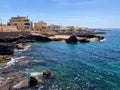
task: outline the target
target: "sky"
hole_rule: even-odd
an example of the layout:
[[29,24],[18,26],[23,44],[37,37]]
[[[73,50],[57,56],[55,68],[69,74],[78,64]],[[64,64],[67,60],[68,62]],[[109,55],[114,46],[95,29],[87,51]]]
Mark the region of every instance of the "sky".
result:
[[6,24],[9,20],[11,17],[20,16],[27,16],[29,17],[31,21],[35,22],[40,21],[44,21],[48,23],[49,24],[55,24],[65,26],[71,26],[71,25],[83,27],[98,28],[120,28],[120,0],[0,0],[0,20],[2,20],[2,22]]

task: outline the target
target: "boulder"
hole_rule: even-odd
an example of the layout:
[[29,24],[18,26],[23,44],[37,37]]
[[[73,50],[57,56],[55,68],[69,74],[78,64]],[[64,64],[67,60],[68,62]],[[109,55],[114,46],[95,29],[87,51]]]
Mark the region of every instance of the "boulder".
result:
[[81,43],[86,43],[90,42],[90,41],[86,39],[82,39],[78,41]]
[[74,44],[78,42],[78,38],[77,40],[76,36],[72,35],[74,36],[69,36],[71,37],[67,39],[66,42],[67,43],[69,43]]
[[48,77],[52,76],[51,75],[51,72],[49,71],[43,71],[43,76]]
[[32,87],[37,85],[38,84],[38,80],[34,77],[31,76],[29,80],[29,86]]

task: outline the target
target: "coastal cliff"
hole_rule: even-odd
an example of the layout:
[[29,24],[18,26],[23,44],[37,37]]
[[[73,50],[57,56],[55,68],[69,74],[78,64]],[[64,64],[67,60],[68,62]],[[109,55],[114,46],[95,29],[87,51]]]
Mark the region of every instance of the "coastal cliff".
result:
[[78,43],[76,42],[84,43],[94,41],[99,41],[104,39],[104,37],[98,36],[97,36],[94,34],[81,34],[83,35],[79,34],[74,34],[76,35],[68,34],[60,35],[56,34],[51,36],[47,34],[48,35],[41,35],[33,34],[29,32],[1,32],[0,35],[0,55],[12,55],[14,53],[14,49],[16,46],[16,44],[21,43],[36,42],[43,42],[58,41],[66,41],[68,43]]
[[52,41],[48,38],[40,35],[39,36],[37,35],[33,35],[28,32],[1,32],[0,35],[0,43],[22,43],[26,42],[24,43],[36,41],[37,42],[45,42]]
[[14,50],[14,45],[9,43],[5,43],[4,45],[4,43],[0,43],[0,55],[12,55],[14,52],[13,48]]

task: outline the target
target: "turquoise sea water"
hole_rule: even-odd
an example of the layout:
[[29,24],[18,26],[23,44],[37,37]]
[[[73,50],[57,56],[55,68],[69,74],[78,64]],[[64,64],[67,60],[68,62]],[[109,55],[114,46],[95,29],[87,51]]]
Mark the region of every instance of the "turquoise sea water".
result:
[[35,72],[39,72],[44,70],[48,70],[54,73],[55,77],[55,78],[49,81],[48,84],[48,90],[120,90],[120,30],[111,30],[106,32],[108,33],[104,35],[103,35],[106,39],[105,41],[99,42],[94,42],[83,44],[80,43],[76,44],[67,44],[64,42],[58,42],[38,43],[28,43],[32,46],[27,50],[17,55],[20,56],[28,56],[32,58],[32,60],[42,60],[42,62],[34,64],[28,65],[30,67],[25,67],[24,70],[25,73]]

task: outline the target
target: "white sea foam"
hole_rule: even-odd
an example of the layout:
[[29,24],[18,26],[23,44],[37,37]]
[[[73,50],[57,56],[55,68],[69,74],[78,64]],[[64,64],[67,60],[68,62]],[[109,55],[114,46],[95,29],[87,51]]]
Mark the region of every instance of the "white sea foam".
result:
[[30,73],[30,76],[38,76],[42,74],[42,72],[34,72]]
[[24,49],[15,49],[14,52],[20,52],[28,50],[31,46],[32,45],[27,45],[27,47],[26,45]]
[[7,66],[15,65],[15,62],[17,62],[16,59],[12,58],[11,59],[7,64]]
[[106,38],[102,39],[104,40],[100,40],[101,42],[106,41]]
[[6,65],[8,66],[15,65],[16,62],[19,62],[17,61],[26,57],[24,56],[20,56],[22,57],[18,57],[14,58],[15,57],[11,58],[12,59],[8,62],[7,63]]
[[24,51],[28,50],[31,46],[32,45],[29,45],[25,46],[25,47]]

